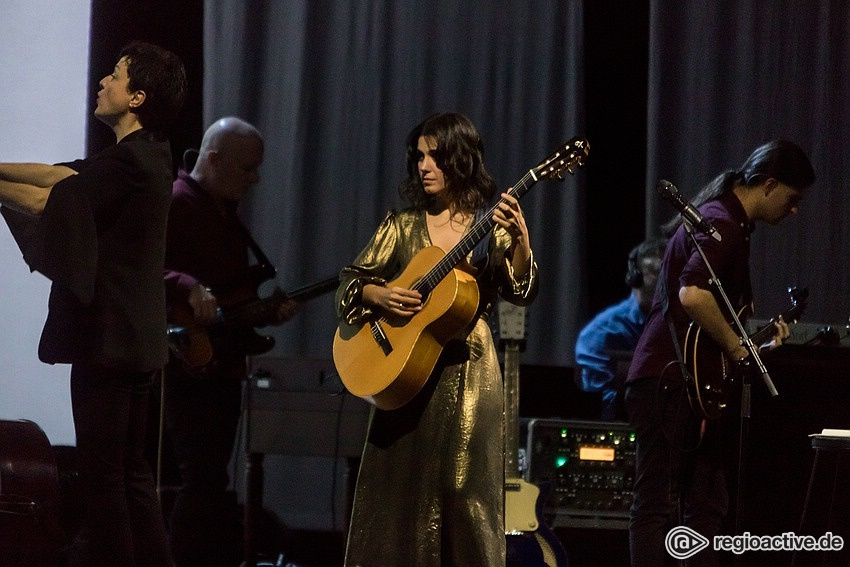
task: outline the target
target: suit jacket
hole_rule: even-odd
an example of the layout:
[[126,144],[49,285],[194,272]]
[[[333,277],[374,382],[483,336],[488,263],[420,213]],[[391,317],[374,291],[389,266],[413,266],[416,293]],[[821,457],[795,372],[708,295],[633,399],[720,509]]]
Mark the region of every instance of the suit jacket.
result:
[[172,166],[169,142],[143,129],[126,136],[118,143],[90,158],[64,164],[78,172],[54,186],[41,218],[27,217],[4,207],[2,212],[30,268],[43,274],[52,281],[48,314],[39,345],[39,359],[49,363],[89,363],[135,371],[153,370],[162,366],[167,358],[164,287],[162,280],[166,226],[171,193]]

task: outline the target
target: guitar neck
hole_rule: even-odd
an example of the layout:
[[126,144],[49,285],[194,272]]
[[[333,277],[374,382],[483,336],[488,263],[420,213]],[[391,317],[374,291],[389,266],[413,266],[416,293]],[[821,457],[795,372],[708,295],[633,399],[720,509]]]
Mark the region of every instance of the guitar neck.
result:
[[223,325],[243,326],[250,327],[262,325],[272,321],[278,309],[285,298],[280,294],[276,294],[265,298],[251,301],[230,306],[224,306],[219,308],[219,313],[217,323]]
[[[789,324],[795,323],[800,315],[805,305],[806,296],[801,294],[801,297],[793,299],[794,306],[780,314],[777,318],[781,318]],[[774,336],[776,332],[774,323],[777,319],[771,319],[769,323],[757,331],[750,335],[750,340],[757,346],[762,344]],[[804,293],[807,295],[807,291]]]
[[774,325],[770,323],[758,331],[750,335],[751,342],[757,346],[761,344],[771,337],[774,333]]
[[308,301],[335,290],[339,285],[339,280],[338,276],[332,276],[321,281],[298,288],[285,294],[287,298],[300,302],[304,302]]
[[294,290],[288,293],[277,292],[268,297],[238,304],[231,307],[220,307],[219,322],[225,324],[243,326],[255,326],[267,323],[274,319],[281,304],[285,301],[290,299],[301,303],[314,299],[336,289],[339,283],[338,276],[333,276],[312,284]]
[[[433,290],[454,267],[459,264],[494,227],[495,223],[492,218],[499,204],[506,201],[502,198],[497,204],[493,206],[478,220],[461,240],[415,285],[415,289],[425,297]],[[519,200],[538,180],[533,170],[529,170],[507,193]]]
[[[536,167],[531,169],[518,181],[514,184],[507,193],[518,200],[541,178],[562,180],[565,172],[572,174],[574,169],[582,165],[589,152],[589,144],[585,139],[573,138]],[[460,263],[494,227],[493,215],[499,205],[506,201],[502,199],[482,216],[465,236],[418,282],[414,288],[424,296],[428,295],[456,265]]]
[[505,455],[504,464],[506,477],[511,478],[519,476],[518,454],[519,450],[519,344],[515,341],[505,341],[504,360],[504,394],[505,416]]

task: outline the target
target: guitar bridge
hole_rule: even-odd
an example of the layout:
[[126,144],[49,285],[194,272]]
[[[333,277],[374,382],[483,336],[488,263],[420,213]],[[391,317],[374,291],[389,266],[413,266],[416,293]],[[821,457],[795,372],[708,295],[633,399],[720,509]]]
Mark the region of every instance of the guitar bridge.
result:
[[385,356],[389,356],[393,349],[387,336],[378,321],[370,321],[370,328],[373,337],[382,350]]

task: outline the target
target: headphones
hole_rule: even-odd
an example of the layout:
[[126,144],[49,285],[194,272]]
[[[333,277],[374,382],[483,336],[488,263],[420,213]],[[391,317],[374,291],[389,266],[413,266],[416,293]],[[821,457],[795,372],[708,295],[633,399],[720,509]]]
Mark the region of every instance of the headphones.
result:
[[643,286],[643,274],[639,264],[640,251],[641,245],[636,246],[630,251],[627,262],[627,271],[625,277],[625,283],[631,288],[639,288]]
[[641,288],[644,284],[643,275],[641,267],[642,261],[646,258],[663,257],[666,246],[667,240],[662,238],[652,238],[637,245],[630,251],[627,262],[627,270],[625,278],[625,283],[631,288]]

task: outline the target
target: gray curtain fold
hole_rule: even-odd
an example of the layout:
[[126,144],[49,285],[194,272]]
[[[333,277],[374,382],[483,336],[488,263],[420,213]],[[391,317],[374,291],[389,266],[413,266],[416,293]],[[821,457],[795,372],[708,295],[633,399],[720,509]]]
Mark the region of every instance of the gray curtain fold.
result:
[[752,266],[757,318],[771,318],[789,307],[786,289],[790,284],[810,288],[810,300],[803,320],[814,323],[847,324],[850,311],[850,194],[847,177],[850,162],[850,4],[842,0],[728,0],[709,2],[698,0],[652,0],[650,10],[647,199],[648,233],[673,216],[673,208],[658,199],[654,187],[659,177],[672,181],[689,199],[716,174],[727,169],[737,169],[755,147],[771,139],[789,139],[801,145],[810,155],[819,179],[801,204],[799,215],[771,228],[760,224],[752,240]]
[[[207,0],[205,4],[204,124],[222,115],[238,115],[256,124],[265,135],[267,151],[261,181],[242,208],[243,219],[278,270],[277,282],[285,289],[323,279],[351,261],[367,241],[387,209],[402,206],[396,188],[405,174],[403,144],[407,132],[427,115],[439,111],[459,111],[471,117],[482,133],[488,167],[501,187],[507,188],[569,138],[582,134],[584,126],[582,4],[574,1],[492,2],[435,1],[424,3],[397,1],[277,1]],[[584,183],[581,170],[563,183],[541,182],[522,200],[542,278],[540,295],[530,310],[525,364],[571,365],[580,307],[586,297],[579,262],[585,242],[581,232]],[[335,323],[330,295],[304,306],[300,315],[282,327],[268,330],[279,340],[274,354],[330,356]]]

